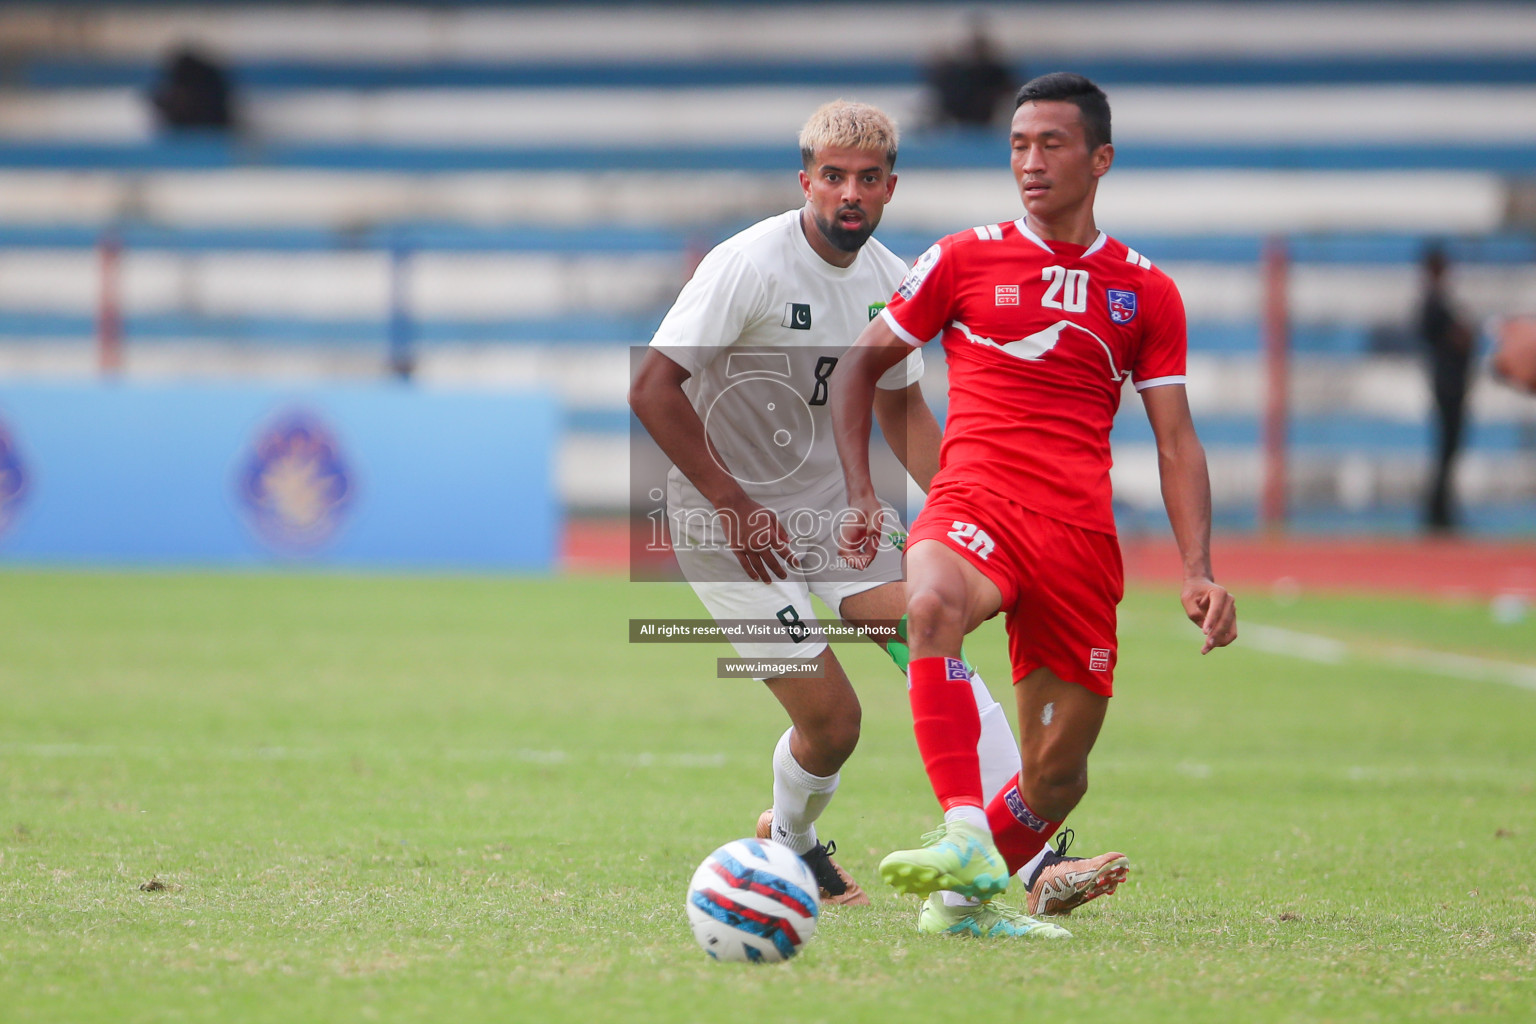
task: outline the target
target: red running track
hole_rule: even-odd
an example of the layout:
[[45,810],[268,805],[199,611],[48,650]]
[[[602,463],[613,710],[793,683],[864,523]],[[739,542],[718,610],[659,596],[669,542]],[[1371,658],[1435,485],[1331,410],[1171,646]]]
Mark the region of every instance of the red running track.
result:
[[[1536,542],[1445,539],[1269,538],[1232,535],[1213,540],[1213,560],[1218,580],[1235,589],[1286,589],[1415,594],[1445,598],[1487,598],[1510,592],[1536,599]],[[622,520],[573,520],[566,525],[561,564],[565,571],[610,573],[628,570],[628,524]],[[1127,578],[1133,583],[1178,584],[1181,574],[1177,550],[1170,538],[1121,538]]]
[[[1444,598],[1486,598],[1509,592],[1536,598],[1536,543],[1441,539],[1436,540],[1304,537],[1277,539],[1230,535],[1212,540],[1212,560],[1218,580],[1234,588],[1295,589],[1313,591],[1407,593]],[[1171,539],[1126,539],[1122,544],[1128,578],[1139,582],[1178,583],[1182,575],[1176,549]]]

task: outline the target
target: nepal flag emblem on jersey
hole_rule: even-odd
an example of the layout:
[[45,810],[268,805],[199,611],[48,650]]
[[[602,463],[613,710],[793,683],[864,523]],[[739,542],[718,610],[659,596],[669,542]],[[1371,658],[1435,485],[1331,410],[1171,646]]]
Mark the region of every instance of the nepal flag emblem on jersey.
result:
[[1110,317],[1115,324],[1125,324],[1131,322],[1137,314],[1137,293],[1132,291],[1109,289],[1107,295]]

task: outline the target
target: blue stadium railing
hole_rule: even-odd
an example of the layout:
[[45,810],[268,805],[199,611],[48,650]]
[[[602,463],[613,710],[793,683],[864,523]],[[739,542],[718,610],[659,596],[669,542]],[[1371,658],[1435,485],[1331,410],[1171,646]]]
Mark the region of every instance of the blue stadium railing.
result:
[[[110,229],[127,248],[186,250],[255,249],[293,251],[405,248],[450,251],[497,251],[612,254],[677,252],[703,244],[709,247],[748,223],[724,224],[708,229],[617,224],[480,226],[456,222],[402,221],[343,230],[323,227],[295,226],[268,228],[238,226],[179,227],[132,221],[113,224],[32,224],[0,222],[0,248],[66,248],[95,246]],[[1519,265],[1536,263],[1536,235],[1514,231],[1466,238],[1418,233],[1363,232],[1286,235],[1289,257],[1297,263],[1395,263],[1416,261],[1431,240],[1443,247],[1451,261]],[[1119,237],[1159,261],[1258,262],[1266,239],[1256,234],[1144,235],[1130,233]],[[878,238],[896,253],[913,258],[935,240],[931,233],[884,228]]]
[[[713,230],[623,226],[539,227],[481,227],[447,223],[398,223],[356,229],[220,227],[179,228],[132,222],[113,225],[0,225],[0,250],[94,250],[109,233],[123,252],[369,252],[407,257],[415,253],[472,253],[571,256],[674,255],[705,250],[738,227],[726,224]],[[309,319],[293,316],[221,316],[182,312],[126,315],[123,328],[129,341],[200,337],[259,344],[365,346],[386,345],[399,329],[398,312],[381,308],[376,317]],[[496,319],[412,318],[408,324],[412,341],[418,345],[500,343],[628,344],[648,339],[666,309],[662,306],[625,312],[572,311],[554,315]],[[1431,240],[1441,245],[1454,263],[1518,266],[1536,264],[1536,236],[1518,233],[1462,238],[1376,233],[1287,237],[1287,246],[1294,264],[1412,264]],[[1125,240],[1161,263],[1181,262],[1256,266],[1265,240],[1258,236],[1129,236]],[[1291,350],[1304,355],[1362,356],[1382,348],[1400,351],[1404,338],[1383,335],[1379,326],[1354,322],[1292,324]],[[95,331],[91,314],[0,309],[0,338],[79,338]],[[1254,354],[1262,349],[1257,309],[1252,319],[1227,322],[1194,321],[1190,325],[1190,351],[1216,355]],[[928,233],[885,230],[879,237],[894,251],[910,260],[933,241]]]
[[[242,60],[227,65],[236,88],[261,90],[447,88],[695,88],[754,85],[880,87],[921,84],[923,63],[909,58],[855,57],[840,61],[749,58],[722,60],[508,62],[321,62],[297,60]],[[1189,55],[1110,57],[1041,52],[1013,64],[1017,79],[1050,70],[1069,69],[1086,75],[1105,86],[1465,85],[1512,85],[1536,83],[1536,57],[1529,55],[1448,55],[1348,54],[1335,56],[1257,55],[1242,58]],[[13,60],[8,77],[14,88],[149,88],[161,73],[155,62],[44,55]]]
[[[261,167],[295,169],[432,172],[518,170],[541,171],[680,171],[783,171],[798,155],[782,143],[723,145],[453,147],[275,142],[189,134],[143,142],[0,141],[0,168],[115,171],[200,170]],[[1117,154],[1116,166],[1123,169],[1286,170],[1374,171],[1405,170],[1478,171],[1526,176],[1536,164],[1536,139],[1515,141],[1467,143],[1363,142],[1349,144],[1229,143],[1140,143]],[[1005,140],[995,133],[952,132],[915,136],[903,141],[901,161],[903,168],[998,169],[1006,158]]]
[[[128,342],[196,338],[242,343],[328,347],[369,347],[387,344],[398,327],[387,310],[375,317],[322,319],[284,316],[238,316],[175,312],[126,315],[122,323]],[[408,323],[413,344],[424,346],[451,344],[529,344],[598,345],[643,343],[652,335],[666,309],[660,307],[635,314],[571,313],[548,316],[492,319],[412,318]],[[96,331],[94,314],[0,309],[0,341],[19,338],[38,340],[89,337]],[[1377,335],[1369,328],[1345,324],[1305,324],[1292,327],[1291,351],[1300,355],[1363,356],[1377,348]],[[1189,350],[1196,354],[1233,356],[1260,352],[1261,332],[1258,322],[1202,323],[1189,324]]]

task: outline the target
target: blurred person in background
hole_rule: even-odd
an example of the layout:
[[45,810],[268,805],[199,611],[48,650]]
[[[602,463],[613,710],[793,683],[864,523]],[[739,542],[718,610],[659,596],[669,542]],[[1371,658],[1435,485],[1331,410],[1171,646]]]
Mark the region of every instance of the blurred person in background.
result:
[[925,72],[925,81],[930,91],[931,121],[934,126],[986,127],[999,122],[1018,85],[1013,72],[991,41],[988,22],[978,14],[971,19],[968,39],[953,53],[943,54],[931,63]]
[[233,131],[237,126],[234,100],[228,73],[214,57],[192,45],[183,45],[167,58],[150,96],[161,131],[199,130]]
[[1454,497],[1454,467],[1462,442],[1469,374],[1475,338],[1467,324],[1459,317],[1449,298],[1446,282],[1448,261],[1442,248],[1436,245],[1426,249],[1422,261],[1424,288],[1419,309],[1419,332],[1427,349],[1438,431],[1435,462],[1426,499],[1425,524],[1431,533],[1449,533],[1456,529],[1459,520]]

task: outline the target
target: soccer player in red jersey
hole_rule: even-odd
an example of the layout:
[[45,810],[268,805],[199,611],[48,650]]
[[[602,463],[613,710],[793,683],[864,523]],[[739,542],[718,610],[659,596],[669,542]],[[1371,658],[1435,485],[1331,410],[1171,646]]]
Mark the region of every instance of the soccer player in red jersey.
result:
[[[722,242],[704,259],[655,334],[629,393],[635,414],[673,463],[667,477],[668,529],[677,564],[716,621],[780,627],[776,636],[738,633],[732,643],[745,659],[815,661],[820,669],[807,676],[785,669],[761,677],[792,719],[771,755],[774,806],[758,817],[757,837],[781,842],[811,866],[826,902],[846,905],[871,901],[832,857],[836,847],[819,839],[817,825],[840,785],[840,770],[860,738],[860,702],[839,660],[821,635],[811,601],[817,596],[851,624],[887,628],[902,616],[906,603],[895,536],[855,572],[836,556],[835,519],[846,510],[842,471],[831,436],[828,381],[842,353],[903,278],[908,266],[871,236],[895,190],[898,129],[887,115],[870,105],[837,100],[815,110],[800,135],[804,205],[761,222]],[[922,354],[910,349],[908,358],[880,381],[873,407],[891,447],[922,487],[937,470],[941,430],[921,396]],[[1033,920],[1005,905],[945,905],[919,915],[921,931],[1031,940],[1069,937],[1061,925]],[[983,782],[988,794],[1000,792],[1018,772],[1017,749],[1004,713],[979,676],[971,673]],[[906,646],[887,634],[882,645],[905,673]]]
[[[1205,454],[1193,427],[1185,391],[1186,321],[1177,286],[1145,257],[1097,229],[1093,214],[1097,183],[1113,164],[1108,98],[1081,75],[1054,72],[1021,88],[1011,126],[1011,166],[1026,212],[1019,220],[977,227],[944,238],[919,258],[883,312],[857,339],[833,384],[834,425],[856,524],[844,534],[843,554],[856,563],[871,556],[881,514],[868,477],[867,451],[874,380],[913,348],[939,336],[950,367],[950,402],[939,471],[908,541],[906,566],[911,655],[909,693],[919,751],[945,815],[945,828],[926,849],[893,852],[881,865],[882,876],[898,890],[923,894],[949,888],[983,900],[1004,889],[1011,875],[1030,867],[1028,913],[1061,914],[1116,888],[1129,867],[1122,853],[1070,859],[1047,843],[1087,789],[1087,760],[1106,713],[1117,656],[1116,607],[1123,593],[1123,573],[1111,505],[1109,433],[1127,378],[1139,392],[1155,435],[1163,498],[1185,569],[1181,604],[1203,633],[1202,655],[1236,639],[1234,598],[1214,580],[1209,555],[1210,493]],[[962,637],[999,612],[1005,613],[1021,735],[1022,772],[987,804],[977,771],[974,705],[958,660]]]

